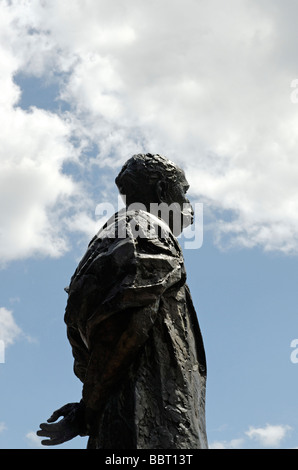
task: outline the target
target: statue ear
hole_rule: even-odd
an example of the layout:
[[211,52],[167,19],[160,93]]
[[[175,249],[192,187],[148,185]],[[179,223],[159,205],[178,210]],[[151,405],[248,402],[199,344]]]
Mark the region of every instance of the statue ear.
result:
[[161,180],[157,182],[156,187],[156,191],[158,198],[160,202],[166,202],[167,200],[168,186],[166,182],[167,181]]

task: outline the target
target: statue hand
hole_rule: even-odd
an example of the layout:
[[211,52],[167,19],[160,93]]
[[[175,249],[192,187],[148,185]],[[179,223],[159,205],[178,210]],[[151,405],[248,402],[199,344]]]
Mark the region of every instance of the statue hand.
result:
[[[47,421],[47,423],[40,424],[40,430],[35,433],[39,436],[50,438],[40,442],[44,445],[48,446],[61,444],[74,438],[79,435],[85,435],[85,407],[82,401],[79,403],[71,403],[67,404],[55,411]],[[63,416],[63,419],[55,423],[59,417]]]

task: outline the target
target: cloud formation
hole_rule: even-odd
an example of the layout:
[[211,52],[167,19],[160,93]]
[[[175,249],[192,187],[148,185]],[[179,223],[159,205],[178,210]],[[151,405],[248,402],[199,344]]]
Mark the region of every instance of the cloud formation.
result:
[[0,433],[4,431],[6,428],[6,426],[4,422],[0,422]]
[[209,446],[210,449],[239,449],[243,448],[244,440],[245,439],[240,438],[238,439],[233,439],[230,441],[216,441],[212,442]]
[[14,320],[12,312],[1,306],[0,311],[0,340],[4,341],[5,347],[14,343],[16,339],[20,336],[21,330]]
[[[268,424],[263,427],[258,427],[250,426],[249,430],[244,433],[246,435],[243,437],[237,438],[230,441],[215,441],[210,444],[210,449],[235,449],[258,448],[258,447],[267,449],[270,448],[280,448],[282,442],[288,435],[292,428],[287,425],[274,425]],[[250,443],[254,442],[255,444]],[[249,440],[248,442],[247,437]]]
[[263,447],[268,448],[275,447],[279,447],[282,441],[285,437],[287,433],[291,430],[291,427],[287,425],[271,425],[267,424],[264,428],[258,428],[250,427],[246,434],[249,438],[255,440]]
[[[2,263],[29,256],[37,252],[52,256],[59,254],[64,249],[64,241],[59,235],[59,229],[51,218],[51,208],[61,200],[71,196],[75,190],[71,178],[61,172],[62,163],[73,156],[74,151],[70,142],[71,132],[70,125],[57,115],[45,110],[32,107],[28,112],[17,106],[22,90],[14,83],[14,75],[27,67],[34,58],[39,62],[38,54],[42,54],[42,45],[33,45],[28,31],[23,42],[21,35],[22,29],[18,23],[18,16],[13,11],[13,7],[4,1],[1,5],[0,26],[1,33],[0,56],[3,67],[0,79],[1,90],[0,123],[1,127],[0,174],[0,259]],[[31,73],[40,73],[41,65],[36,63]],[[22,7],[18,14],[22,13]]]
[[[133,153],[145,151],[163,153],[184,167],[190,181],[192,198],[206,203],[209,217],[216,213],[215,222],[210,224],[218,243],[294,253],[298,252],[298,174],[297,143],[298,105],[291,101],[291,83],[297,76],[295,43],[298,5],[278,0],[273,5],[266,0],[230,0],[228,9],[218,0],[206,2],[193,0],[153,2],[95,0],[67,2],[30,0],[26,1],[1,2],[0,11],[1,41],[0,56],[2,65],[0,123],[4,131],[1,136],[1,198],[3,207],[1,213],[1,259],[8,260],[40,253],[50,256],[58,256],[66,250],[65,228],[78,226],[70,220],[87,220],[91,231],[92,222],[82,198],[82,187],[73,172],[65,170],[65,164],[70,161],[89,169],[115,168]],[[32,108],[26,111],[19,106],[22,90],[14,78],[20,73],[57,84],[57,98],[66,105],[67,111]]]
[[37,436],[35,431],[30,431],[25,436],[29,447],[32,448],[44,448],[41,443],[41,438],[40,438]]

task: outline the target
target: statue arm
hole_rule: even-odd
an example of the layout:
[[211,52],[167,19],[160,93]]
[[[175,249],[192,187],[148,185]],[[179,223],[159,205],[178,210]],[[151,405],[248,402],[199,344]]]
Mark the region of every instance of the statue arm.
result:
[[[125,329],[119,334],[103,360],[103,350],[101,341],[95,342],[91,352],[90,359],[84,382],[83,391],[83,399],[86,409],[87,434],[92,435],[96,434],[99,421],[107,400],[113,390],[125,375],[128,371],[129,367],[134,361],[143,345],[146,341],[151,328],[154,323],[158,310],[159,300],[156,300],[154,304],[128,313],[128,320]],[[104,331],[113,330],[117,318],[113,317],[105,322]]]

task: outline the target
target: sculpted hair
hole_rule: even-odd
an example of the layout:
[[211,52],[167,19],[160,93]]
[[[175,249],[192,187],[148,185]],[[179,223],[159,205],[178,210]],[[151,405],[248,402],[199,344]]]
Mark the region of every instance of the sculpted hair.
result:
[[147,202],[146,195],[150,193],[155,186],[156,182],[161,181],[166,181],[171,184],[174,184],[177,180],[181,170],[170,160],[158,154],[153,155],[153,154],[148,153],[146,154],[138,154],[133,156],[125,163],[115,181],[116,184],[121,194],[126,195],[129,200],[134,202],[138,201],[139,202]]

